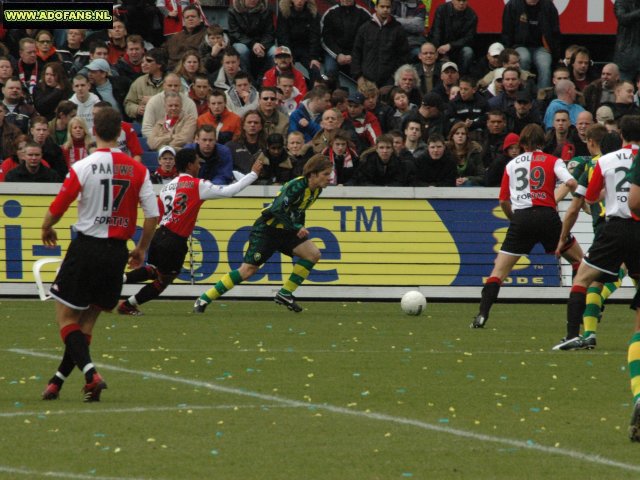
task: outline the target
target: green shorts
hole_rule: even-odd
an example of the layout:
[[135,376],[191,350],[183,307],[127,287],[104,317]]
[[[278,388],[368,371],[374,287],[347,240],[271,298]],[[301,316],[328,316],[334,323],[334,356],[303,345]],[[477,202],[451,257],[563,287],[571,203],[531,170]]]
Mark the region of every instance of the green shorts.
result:
[[249,238],[249,245],[244,257],[244,263],[258,266],[263,264],[277,251],[291,257],[293,256],[293,250],[299,245],[305,242],[306,238],[301,239],[297,237],[297,231],[281,229],[272,227],[259,220],[253,226]]

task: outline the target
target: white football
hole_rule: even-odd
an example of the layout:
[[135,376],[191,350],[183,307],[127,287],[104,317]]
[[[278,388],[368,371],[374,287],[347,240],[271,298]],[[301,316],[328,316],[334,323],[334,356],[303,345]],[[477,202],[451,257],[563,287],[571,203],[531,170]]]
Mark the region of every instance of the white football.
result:
[[418,291],[413,290],[408,292],[404,294],[401,300],[401,308],[403,312],[409,315],[419,315],[426,309],[427,303],[426,299],[423,294]]

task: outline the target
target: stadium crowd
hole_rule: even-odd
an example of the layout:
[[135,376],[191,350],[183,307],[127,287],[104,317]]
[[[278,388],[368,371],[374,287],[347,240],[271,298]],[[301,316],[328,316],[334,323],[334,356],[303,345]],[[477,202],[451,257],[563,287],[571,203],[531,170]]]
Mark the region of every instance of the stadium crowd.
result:
[[521,152],[517,135],[530,123],[541,125],[547,133],[543,150],[568,162],[574,157],[587,155],[586,130],[597,122],[614,132],[623,116],[640,113],[639,80],[621,52],[636,38],[638,28],[626,20],[639,12],[616,7],[620,27],[614,62],[597,69],[587,47],[563,44],[557,11],[551,0],[509,0],[505,5],[501,40],[481,51],[477,37],[478,14],[463,0],[452,0],[437,8],[426,29],[424,3],[413,0],[378,0],[372,12],[350,0],[341,0],[321,15],[314,0],[280,0],[275,13],[266,0],[232,0],[226,29],[208,22],[200,5],[190,0],[131,0],[116,8],[111,30],[0,30],[0,159],[0,181],[61,181],[71,165],[94,150],[93,119],[97,108],[111,105],[124,115],[119,147],[151,168],[155,183],[166,183],[176,176],[175,153],[183,148],[194,148],[201,165],[199,175],[218,184],[231,184],[234,170],[247,175],[257,157],[265,164],[257,184],[282,184],[300,175],[307,160],[319,152],[329,157],[334,167],[331,185],[422,186],[499,186],[506,163]]

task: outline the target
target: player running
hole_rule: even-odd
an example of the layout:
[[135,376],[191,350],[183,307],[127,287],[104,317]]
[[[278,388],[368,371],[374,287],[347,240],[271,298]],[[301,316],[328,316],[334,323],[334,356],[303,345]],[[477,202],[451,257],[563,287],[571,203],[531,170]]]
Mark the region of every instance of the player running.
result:
[[[108,387],[92,362],[89,349],[93,329],[101,310],[111,311],[117,304],[122,286],[123,274],[128,258],[131,268],[141,265],[157,224],[158,208],[148,169],[116,148],[120,130],[121,115],[113,108],[105,108],[96,114],[94,121],[98,149],[86,158],[72,165],[60,191],[52,203],[44,218],[41,235],[44,245],[53,246],[57,245],[57,234],[53,227],[60,219],[74,200],[78,197],[78,222],[74,225],[77,235],[72,241],[49,292],[56,301],[56,317],[65,347],[64,355],[56,373],[51,379],[42,395],[43,400],[57,399],[63,383],[76,366],[84,373],[86,383],[83,389],[85,402],[100,401],[101,391]],[[145,218],[142,235],[136,247],[129,254],[126,242],[135,234],[138,203],[142,206]]]
[[[542,127],[531,123],[523,129],[520,135],[520,144],[526,152],[510,161],[505,168],[499,197],[500,206],[510,222],[505,239],[495,260],[493,269],[482,290],[482,295],[478,313],[469,327],[474,328],[484,328],[489,317],[490,309],[497,299],[501,284],[521,257],[528,255],[536,243],[540,242],[548,253],[555,251],[562,226],[558,213],[554,192],[557,181],[563,182],[573,191],[577,187],[577,182],[568,171],[564,161],[541,151],[545,141]],[[572,236],[561,253],[571,264],[580,260],[583,251]]]
[[[620,123],[620,131],[623,142],[623,148],[603,156],[598,160],[585,195],[586,202],[590,204],[598,202],[604,187],[606,221],[585,257],[574,279],[567,305],[567,325],[579,324],[585,307],[587,287],[603,274],[617,276],[621,265],[625,263],[630,278],[637,280],[640,273],[640,246],[638,242],[640,225],[632,216],[628,201],[630,186],[628,175],[640,143],[640,116],[627,115],[623,117]],[[595,327],[585,327],[584,336],[577,336],[557,345],[554,350],[565,350],[587,348],[593,348],[596,344]]]
[[331,161],[323,155],[313,155],[304,166],[303,175],[288,182],[282,187],[271,205],[262,210],[262,215],[254,222],[249,239],[249,245],[244,257],[244,261],[239,268],[226,274],[210,289],[201,295],[194,304],[194,313],[203,313],[209,304],[237,285],[249,278],[277,251],[292,257],[299,257],[288,280],[284,284],[273,300],[295,312],[301,312],[302,308],[295,300],[293,293],[307,277],[320,258],[320,251],[314,243],[308,239],[309,231],[304,225],[306,211],[317,199],[330,181],[333,169]]
[[120,314],[137,316],[144,314],[136,307],[158,297],[175,279],[181,271],[188,249],[187,240],[194,230],[197,217],[200,209],[205,200],[232,197],[250,185],[257,179],[263,165],[259,160],[253,164],[252,171],[237,182],[227,186],[214,185],[210,181],[197,178],[200,165],[194,149],[183,149],[176,155],[176,167],[180,175],[163,187],[159,194],[158,203],[160,207],[160,226],[156,231],[151,242],[148,258],[148,264],[125,274],[125,283],[137,283],[149,280],[155,280],[150,284],[146,285],[137,293],[121,303],[117,309]]

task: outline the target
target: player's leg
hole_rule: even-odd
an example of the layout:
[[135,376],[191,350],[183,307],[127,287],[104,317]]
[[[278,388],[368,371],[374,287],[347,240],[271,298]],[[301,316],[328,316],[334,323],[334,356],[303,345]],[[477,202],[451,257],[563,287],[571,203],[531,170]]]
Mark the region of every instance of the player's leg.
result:
[[195,302],[193,310],[194,313],[204,313],[206,306],[223,295],[227,292],[253,275],[258,271],[259,265],[244,263],[238,268],[224,275],[213,287],[202,294]]
[[83,373],[85,377],[86,384],[84,388],[85,401],[98,401],[102,389],[106,388],[106,384],[98,373],[91,359],[89,347],[93,327],[101,310],[93,305],[86,310],[77,310],[60,302],[56,302],[56,318],[59,326],[62,339],[65,344],[65,353]]
[[219,298],[237,285],[248,279],[258,271],[259,267],[273,255],[277,246],[277,239],[273,234],[273,232],[269,233],[267,226],[258,220],[252,228],[249,238],[249,245],[245,253],[243,263],[237,270],[233,270],[222,277],[213,287],[202,294],[196,301],[193,308],[193,313],[204,313],[207,306],[213,301]]
[[632,442],[640,442],[640,291],[637,291],[630,307],[636,311],[635,326],[635,331],[630,341],[628,349],[628,369],[630,376],[630,383],[634,401],[634,406],[629,428],[629,436]]
[[149,280],[153,280],[157,279],[158,275],[157,269],[154,265],[148,264],[139,268],[125,273],[123,279],[123,284],[130,284],[141,283]]
[[300,257],[295,264],[292,272],[279,291],[274,298],[275,302],[285,306],[296,313],[303,310],[296,302],[293,293],[304,281],[308,277],[314,266],[320,259],[321,253],[315,244],[310,240],[306,240],[292,249],[293,256]]
[[588,287],[586,295],[586,304],[582,320],[584,328],[583,337],[588,337],[596,334],[597,328],[603,301],[602,300],[602,295],[603,283],[597,281],[594,282]]
[[479,311],[470,327],[472,328],[483,328],[488,320],[490,311],[498,296],[501,284],[511,271],[521,256],[507,253],[500,251],[497,256],[494,263],[494,267],[490,275],[487,279],[482,290]]
[[129,297],[120,304],[117,309],[119,314],[138,316],[143,315],[143,312],[138,309],[137,307],[159,297],[173,281],[177,278],[177,274],[166,274],[158,272],[158,277],[151,283],[146,285],[137,293]]
[[585,263],[582,263],[574,279],[567,304],[566,323],[566,336],[560,343],[553,347],[553,350],[569,350],[589,348],[593,348],[596,344],[590,345],[586,344],[580,336],[580,328],[586,305],[587,289],[600,276],[602,272]]
[[179,236],[162,226],[155,233],[150,246],[148,257],[149,265],[128,273],[127,277],[151,279],[154,273],[155,277],[153,282],[144,286],[139,292],[122,302],[118,307],[118,313],[137,316],[144,314],[136,307],[159,297],[166,288],[174,282],[181,270],[188,250],[187,239]]

